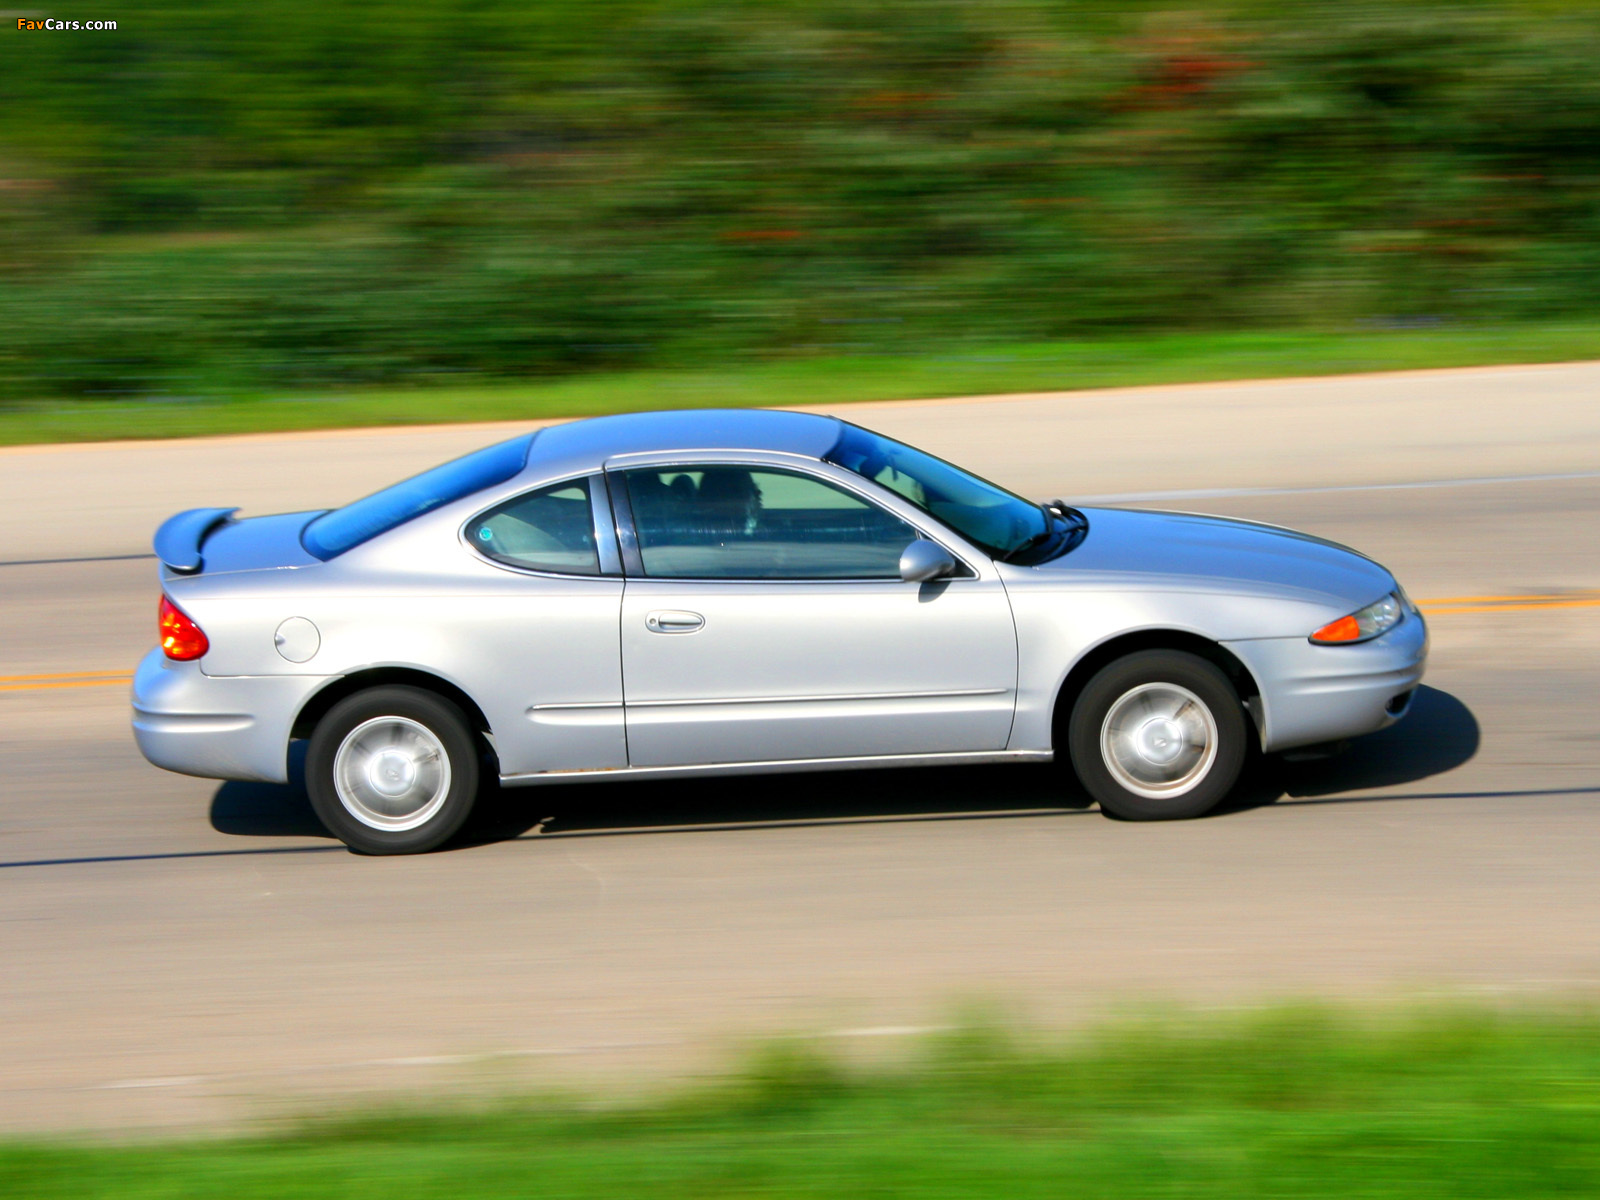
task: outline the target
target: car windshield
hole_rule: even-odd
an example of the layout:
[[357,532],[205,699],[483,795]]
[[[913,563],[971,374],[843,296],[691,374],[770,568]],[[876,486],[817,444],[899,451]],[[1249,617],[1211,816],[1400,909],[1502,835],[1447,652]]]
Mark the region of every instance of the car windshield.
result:
[[884,486],[1001,560],[1046,540],[1051,532],[1051,520],[1040,506],[927,453],[850,424],[844,424],[840,438],[824,458]]
[[302,543],[308,552],[325,561],[425,513],[512,478],[524,468],[534,435],[530,433],[468,454],[315,518],[302,533]]

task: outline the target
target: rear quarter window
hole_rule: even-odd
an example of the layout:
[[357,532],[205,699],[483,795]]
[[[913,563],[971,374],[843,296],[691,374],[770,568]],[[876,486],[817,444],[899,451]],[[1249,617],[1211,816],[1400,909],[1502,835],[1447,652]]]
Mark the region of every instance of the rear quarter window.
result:
[[588,479],[576,479],[511,498],[475,519],[467,527],[466,538],[481,553],[495,561],[520,568],[567,574],[596,575],[600,573]]
[[535,434],[529,434],[476,451],[424,472],[343,507],[328,512],[310,522],[302,534],[302,544],[310,554],[325,561],[435,509],[511,479],[524,468]]

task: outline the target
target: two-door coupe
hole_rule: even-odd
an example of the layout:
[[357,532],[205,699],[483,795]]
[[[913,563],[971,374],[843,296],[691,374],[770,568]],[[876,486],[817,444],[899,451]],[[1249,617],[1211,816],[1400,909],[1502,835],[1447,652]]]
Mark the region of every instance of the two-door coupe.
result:
[[1376,731],[1403,716],[1422,674],[1428,639],[1422,618],[1388,570],[1347,548],[1285,529],[1203,516],[1036,504],[923,452],[835,418],[786,412],[706,410],[615,416],[558,425],[485,448],[336,510],[236,519],[230,509],[195,509],[169,518],[154,538],[161,565],[160,645],[141,662],[133,687],[134,736],[155,765],[198,776],[287,782],[290,742],[306,738],[306,787],[321,821],[351,847],[374,854],[422,851],[449,839],[467,817],[485,771],[509,785],[707,774],[1050,759],[1068,754],[1083,786],[1107,813],[1130,819],[1190,818],[1212,808],[1233,788],[1252,743],[1267,753]]

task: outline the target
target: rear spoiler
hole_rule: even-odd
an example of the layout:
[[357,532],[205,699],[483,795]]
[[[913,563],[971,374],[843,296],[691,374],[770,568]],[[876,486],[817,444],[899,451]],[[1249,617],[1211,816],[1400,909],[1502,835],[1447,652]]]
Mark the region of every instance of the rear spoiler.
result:
[[178,513],[165,521],[155,533],[153,547],[156,555],[166,568],[180,574],[195,574],[203,568],[202,548],[205,541],[216,529],[232,522],[232,515],[240,510],[233,508],[197,508]]

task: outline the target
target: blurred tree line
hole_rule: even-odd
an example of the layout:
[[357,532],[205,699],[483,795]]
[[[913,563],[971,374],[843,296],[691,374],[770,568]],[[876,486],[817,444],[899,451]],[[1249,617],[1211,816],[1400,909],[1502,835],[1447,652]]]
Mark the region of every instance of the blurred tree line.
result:
[[880,351],[1154,329],[1515,319],[1600,312],[1600,20],[1589,5],[1236,3],[1098,4],[1059,0],[443,0],[330,7],[301,0],[212,0],[72,15],[119,19],[116,33],[0,33],[0,396],[204,393],[470,376],[501,377],[781,354]]

